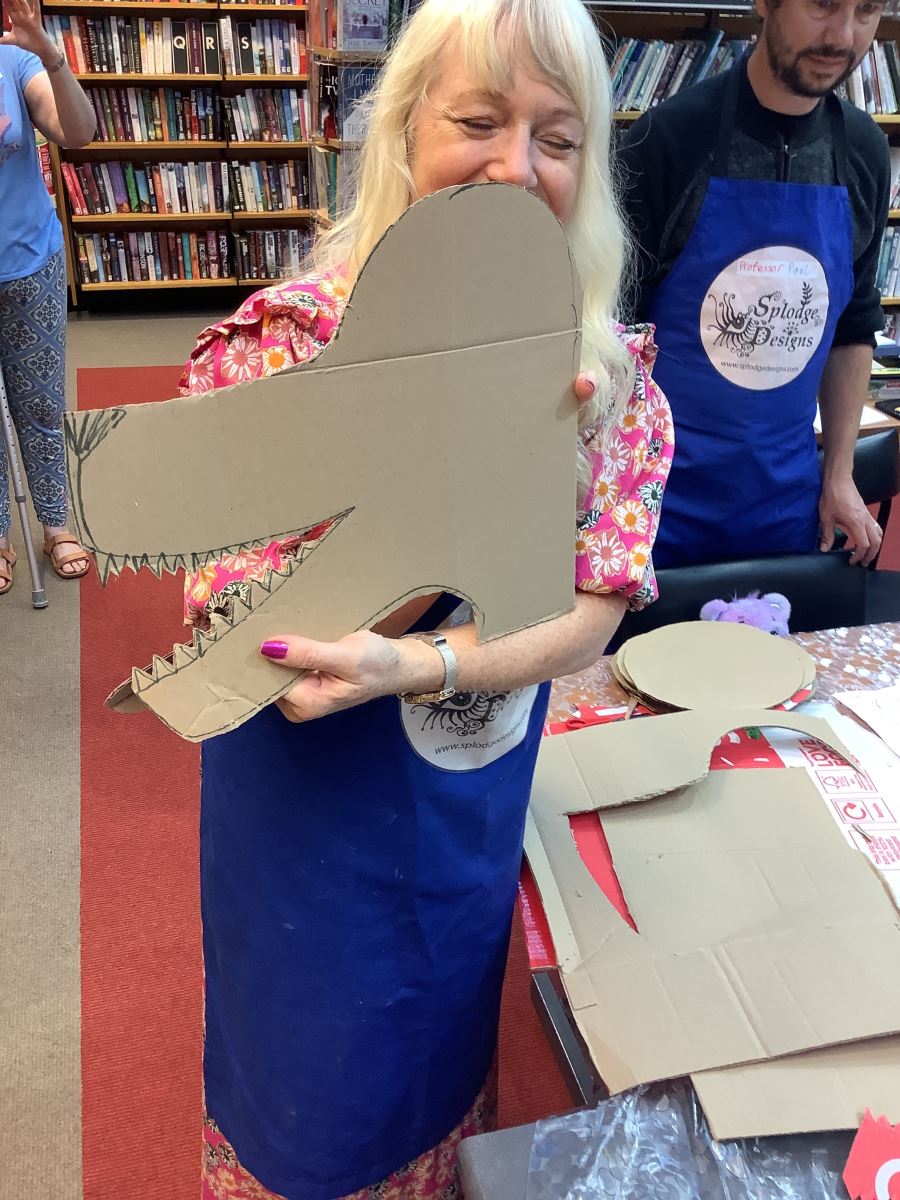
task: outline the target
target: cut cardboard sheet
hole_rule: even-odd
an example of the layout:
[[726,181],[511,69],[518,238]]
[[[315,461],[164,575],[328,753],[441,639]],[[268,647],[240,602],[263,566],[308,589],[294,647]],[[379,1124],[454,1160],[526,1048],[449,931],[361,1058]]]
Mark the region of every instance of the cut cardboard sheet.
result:
[[891,1121],[900,1122],[900,1036],[864,1040],[764,1062],[694,1074],[691,1078],[715,1137],[721,1140],[740,1137],[812,1132],[855,1128],[867,1106],[886,1115]]
[[651,707],[661,705],[679,709],[754,707],[768,708],[786,701],[815,677],[815,664],[807,652],[791,641],[772,636],[750,626],[721,622],[696,621],[672,624],[626,641],[616,657],[621,677],[633,681],[633,694],[648,698]]
[[325,536],[250,589],[249,608],[237,601],[230,617],[133,677],[113,701],[133,710],[134,696],[183,737],[196,741],[234,728],[291,688],[300,675],[271,664],[257,652],[267,637],[295,633],[330,641],[375,624],[407,599],[446,590],[473,604],[481,638],[488,639],[553,618],[573,608],[577,407],[572,386],[580,361],[581,294],[563,229],[544,203],[517,187],[489,185],[446,190],[414,205],[383,238],[360,274],[336,337],[313,363],[193,398],[68,415],[67,430],[73,517],[80,541],[96,555],[102,578],[123,568],[188,569],[253,545],[293,537],[331,520]]
[[[604,1081],[613,1092],[645,1082],[768,1059],[900,1031],[900,916],[868,862],[845,844],[805,771],[717,771],[697,781],[719,736],[733,726],[795,726],[843,751],[824,723],[792,714],[737,710],[726,714],[701,711],[591,728],[545,740],[538,758],[527,850],[559,953],[563,982],[578,1025]],[[600,810],[615,868],[638,933],[626,924],[601,892],[577,852],[567,819],[570,813]]]

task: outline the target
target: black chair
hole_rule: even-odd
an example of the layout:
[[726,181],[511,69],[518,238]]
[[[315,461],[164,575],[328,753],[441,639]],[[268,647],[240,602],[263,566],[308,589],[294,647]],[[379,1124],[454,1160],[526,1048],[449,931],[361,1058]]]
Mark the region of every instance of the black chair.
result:
[[780,592],[789,598],[792,609],[790,621],[791,632],[802,632],[868,623],[867,596],[870,573],[849,565],[849,552],[839,551],[705,564],[659,570],[656,574],[661,598],[642,612],[626,614],[615,640],[616,647],[631,637],[671,623],[697,620],[703,603],[716,598],[728,599],[754,592]]

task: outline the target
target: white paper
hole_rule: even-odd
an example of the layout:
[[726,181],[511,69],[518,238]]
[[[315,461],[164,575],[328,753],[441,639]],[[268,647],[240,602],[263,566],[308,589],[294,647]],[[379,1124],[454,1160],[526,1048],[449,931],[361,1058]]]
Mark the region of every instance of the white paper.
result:
[[859,717],[870,729],[874,731],[893,752],[895,756],[900,756],[900,682],[884,688],[873,690],[854,690],[836,694],[834,699]]
[[[862,408],[859,427],[864,428],[881,424],[885,418],[885,414],[866,405]],[[822,430],[821,417],[820,411],[817,405],[814,421],[814,429],[817,434],[821,434]]]

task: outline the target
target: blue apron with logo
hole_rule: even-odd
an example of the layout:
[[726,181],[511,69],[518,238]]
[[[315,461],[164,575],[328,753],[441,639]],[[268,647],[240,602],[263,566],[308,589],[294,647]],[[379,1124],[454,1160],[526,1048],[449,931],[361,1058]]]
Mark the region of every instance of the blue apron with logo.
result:
[[[408,705],[391,696],[308,724],[293,725],[271,706],[237,730],[203,744],[201,872],[206,987],[205,1108],[242,1163],[266,1188],[291,1200],[332,1200],[373,1184],[440,1142],[464,1117],[485,1081],[494,1056],[502,981],[521,859],[525,814],[550,691],[548,683],[511,693],[460,694],[441,704]],[[435,606],[420,627],[433,629],[443,615]]]
[[683,252],[656,292],[651,308],[659,352],[653,376],[671,403],[676,431],[676,451],[654,550],[654,564],[659,567],[813,550],[817,542],[819,478],[814,427],[818,388],[838,320],[853,293],[852,224],[846,184],[846,139],[840,102],[829,96],[837,187],[728,179],[728,158],[743,68],[736,68],[729,79],[712,173],[701,210]]

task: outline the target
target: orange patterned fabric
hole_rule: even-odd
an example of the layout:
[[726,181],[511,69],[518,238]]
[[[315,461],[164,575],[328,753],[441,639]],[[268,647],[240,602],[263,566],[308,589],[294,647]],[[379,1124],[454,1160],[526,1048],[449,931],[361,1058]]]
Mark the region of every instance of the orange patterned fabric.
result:
[[[464,1200],[457,1167],[457,1151],[461,1140],[472,1135],[493,1130],[496,1125],[497,1091],[497,1073],[494,1067],[473,1105],[463,1120],[442,1142],[387,1178],[341,1199],[346,1200]],[[242,1167],[232,1147],[212,1119],[207,1117],[204,1127],[201,1200],[285,1200],[282,1196],[273,1193]]]

